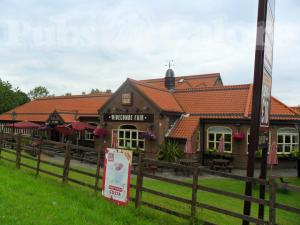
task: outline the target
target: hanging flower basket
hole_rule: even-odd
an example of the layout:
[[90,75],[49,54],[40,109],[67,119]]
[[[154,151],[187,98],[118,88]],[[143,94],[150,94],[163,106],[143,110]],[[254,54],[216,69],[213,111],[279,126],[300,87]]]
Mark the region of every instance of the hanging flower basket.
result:
[[93,132],[94,135],[98,137],[104,137],[108,135],[108,130],[105,128],[96,128]]
[[139,139],[144,139],[149,140],[151,141],[156,140],[156,136],[152,131],[148,129],[147,131],[139,131]]
[[236,141],[240,141],[244,140],[245,135],[244,134],[244,133],[240,131],[236,131],[233,135],[234,140]]

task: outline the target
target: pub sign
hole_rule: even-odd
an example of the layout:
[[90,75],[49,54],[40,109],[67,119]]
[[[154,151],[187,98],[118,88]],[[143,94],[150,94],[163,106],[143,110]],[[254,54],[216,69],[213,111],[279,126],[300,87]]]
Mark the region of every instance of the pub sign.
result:
[[154,120],[154,115],[152,114],[132,114],[128,113],[124,114],[120,113],[105,113],[104,116],[104,121],[107,122],[153,122]]

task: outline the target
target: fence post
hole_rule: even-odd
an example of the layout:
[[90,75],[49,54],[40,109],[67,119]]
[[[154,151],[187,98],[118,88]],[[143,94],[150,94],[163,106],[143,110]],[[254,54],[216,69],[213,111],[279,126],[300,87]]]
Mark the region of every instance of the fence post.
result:
[[65,154],[65,158],[63,172],[63,182],[67,182],[69,171],[70,162],[71,158],[71,142],[69,141],[68,140],[65,146],[66,148]]
[[199,168],[197,167],[195,167],[193,171],[193,177],[192,194],[191,211],[191,215],[192,219],[194,219],[196,215],[196,211],[197,205],[196,207],[197,201],[197,196],[198,184]]
[[143,179],[143,155],[140,151],[139,154],[138,164],[137,173],[137,177],[136,190],[135,203],[135,207],[138,208],[141,202],[142,195]]
[[16,139],[16,166],[19,170],[20,167],[21,159],[21,142],[22,136],[20,134],[16,134],[18,135],[15,135]]
[[275,225],[276,223],[276,186],[275,177],[271,176],[269,180],[269,196],[270,194],[269,199],[270,204],[269,209],[269,224],[271,225]]
[[38,156],[37,160],[36,175],[37,177],[39,175],[40,167],[41,154],[42,150],[42,138],[40,141],[40,146],[39,144],[37,155],[38,153],[37,157]]
[[4,133],[2,129],[0,137],[0,157],[1,155],[1,151],[3,147],[4,149]]
[[94,189],[96,193],[97,192],[99,183],[100,172],[101,162],[101,150],[99,147],[97,157],[97,163],[96,174],[95,181],[95,185]]

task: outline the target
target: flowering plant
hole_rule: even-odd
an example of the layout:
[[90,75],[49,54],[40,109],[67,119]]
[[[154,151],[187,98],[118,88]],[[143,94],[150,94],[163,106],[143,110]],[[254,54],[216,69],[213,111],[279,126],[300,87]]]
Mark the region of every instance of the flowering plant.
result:
[[93,132],[94,135],[98,137],[103,137],[108,135],[108,130],[105,128],[98,128],[100,127],[96,128]]
[[242,141],[243,140],[245,135],[244,134],[244,133],[240,131],[236,131],[233,135],[234,140],[238,141]]
[[148,129],[146,130],[148,131],[139,131],[139,137],[140,139],[144,139],[152,141],[152,140],[156,140],[156,136],[153,132],[152,130]]

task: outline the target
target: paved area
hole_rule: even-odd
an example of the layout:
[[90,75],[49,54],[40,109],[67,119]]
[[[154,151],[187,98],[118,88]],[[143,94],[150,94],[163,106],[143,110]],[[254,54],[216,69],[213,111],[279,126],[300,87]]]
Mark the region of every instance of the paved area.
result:
[[[193,178],[191,174],[187,175],[186,173],[180,172],[175,173],[174,169],[163,169],[163,172],[161,171],[156,172],[155,174],[159,176],[167,177],[173,179],[181,180],[189,178]],[[272,171],[273,176],[288,177],[296,177],[297,173],[296,169],[278,169],[274,168]],[[71,160],[71,166],[74,167],[81,167],[89,169],[96,170],[96,164],[93,164],[82,162],[78,160]],[[55,156],[53,157],[43,154],[42,159],[49,161],[56,162],[60,164],[64,164],[64,158],[60,156]],[[232,174],[243,176],[246,176],[246,170],[238,169],[233,169]],[[207,174],[208,173],[203,173],[199,178],[215,178],[218,176]],[[260,170],[256,168],[255,173],[255,177],[259,177]],[[268,176],[271,174],[270,169],[268,169]],[[149,173],[151,173],[150,170]]]

